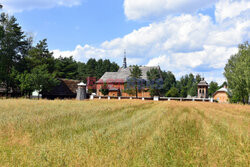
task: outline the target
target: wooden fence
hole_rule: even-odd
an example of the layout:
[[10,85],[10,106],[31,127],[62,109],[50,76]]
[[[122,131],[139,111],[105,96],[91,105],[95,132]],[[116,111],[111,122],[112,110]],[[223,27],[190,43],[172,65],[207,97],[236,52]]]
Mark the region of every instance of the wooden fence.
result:
[[137,97],[139,98],[133,97],[124,97],[120,96],[122,97],[112,96],[95,96],[91,95],[90,98],[90,100],[97,99],[105,99],[109,100],[114,99],[120,100],[127,99],[133,100],[134,99],[146,100],[159,101],[189,101],[206,102],[218,102],[212,98],[189,98],[173,97],[145,97],[146,98],[142,97]]

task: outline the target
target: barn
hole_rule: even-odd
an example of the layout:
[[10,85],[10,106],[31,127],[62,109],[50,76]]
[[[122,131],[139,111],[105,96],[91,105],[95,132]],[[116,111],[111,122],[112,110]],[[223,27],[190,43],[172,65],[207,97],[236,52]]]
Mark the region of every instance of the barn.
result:
[[42,93],[42,98],[50,99],[54,99],[59,98],[57,99],[62,99],[69,98],[67,99],[76,98],[77,93],[76,92],[76,91],[80,82],[79,80],[62,79],[58,79],[59,81],[59,85],[55,86],[53,89],[48,92],[44,93]]

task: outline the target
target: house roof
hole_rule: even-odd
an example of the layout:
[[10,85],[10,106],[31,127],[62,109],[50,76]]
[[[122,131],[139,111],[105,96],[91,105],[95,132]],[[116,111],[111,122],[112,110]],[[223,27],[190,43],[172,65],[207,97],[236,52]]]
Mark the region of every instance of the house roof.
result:
[[230,95],[231,95],[231,92],[229,91],[230,90],[224,87],[222,88],[221,88],[214,93],[213,95],[214,97],[217,93],[222,92],[224,92]]
[[[126,82],[128,78],[129,78],[131,73],[130,70],[134,69],[132,68],[134,67],[130,67],[126,68],[121,68],[117,71],[119,72],[107,72],[96,82],[99,83],[109,82],[114,83],[122,83]],[[138,67],[141,69],[142,73],[141,79],[147,80],[147,72],[151,70],[152,69],[161,69],[157,66],[140,66],[142,67]]]
[[202,79],[198,84],[198,86],[208,86],[208,84],[204,79],[203,77]]
[[80,82],[79,80],[75,80],[63,79],[57,79],[60,81],[59,85],[55,86],[52,90],[46,93],[45,94],[45,95],[62,96],[69,96],[73,95],[72,96],[76,94],[76,91],[78,87],[78,85]]
[[224,88],[222,88],[216,91],[219,92],[228,92],[228,89],[223,87]]

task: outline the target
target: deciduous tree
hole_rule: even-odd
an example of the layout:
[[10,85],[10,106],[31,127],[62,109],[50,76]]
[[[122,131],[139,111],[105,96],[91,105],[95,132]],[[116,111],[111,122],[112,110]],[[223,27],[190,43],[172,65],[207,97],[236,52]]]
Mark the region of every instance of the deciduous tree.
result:
[[104,84],[101,88],[100,90],[103,95],[105,96],[109,94],[109,89],[107,83],[104,83]]
[[171,87],[171,89],[167,92],[165,96],[168,97],[178,97],[179,96],[179,92],[177,88],[173,87]]
[[130,76],[134,81],[133,85],[131,85],[135,91],[136,93],[136,98],[138,98],[138,87],[142,85],[140,85],[141,83],[141,79],[140,81],[142,74],[142,72],[139,66],[138,65],[134,65],[132,69],[130,69],[130,74],[131,72]]
[[237,54],[231,56],[226,65],[224,69],[224,75],[226,78],[228,83],[228,87],[232,90],[232,95],[235,100],[236,101],[240,101],[245,104],[246,102],[247,104],[250,94],[250,46],[248,42],[243,43],[245,44],[240,44],[239,46],[239,50]]
[[163,80],[161,76],[161,74],[159,70],[159,69],[154,68],[147,72],[147,76],[148,82],[151,82],[147,85],[151,86],[149,87],[150,95],[153,96],[160,96],[162,94],[163,90]]
[[209,85],[208,91],[208,95],[211,97],[219,88],[218,83],[213,81],[211,81]]

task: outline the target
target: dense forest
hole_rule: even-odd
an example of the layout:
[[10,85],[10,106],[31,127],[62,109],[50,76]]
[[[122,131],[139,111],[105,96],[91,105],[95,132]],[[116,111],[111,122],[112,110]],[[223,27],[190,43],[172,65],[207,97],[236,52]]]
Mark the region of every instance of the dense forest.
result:
[[94,59],[90,59],[85,63],[76,61],[71,57],[64,57],[54,58],[53,53],[49,51],[46,39],[40,41],[33,47],[33,39],[25,34],[22,30],[21,26],[17,23],[15,17],[10,17],[6,14],[2,12],[0,19],[0,81],[1,87],[5,87],[6,95],[10,92],[21,90],[23,95],[30,95],[31,92],[35,90],[49,91],[54,86],[58,84],[58,80],[55,78],[62,78],[80,80],[86,82],[86,77],[93,77],[100,78],[106,71],[113,72],[117,71],[119,67],[116,63],[101,59],[97,61]]

